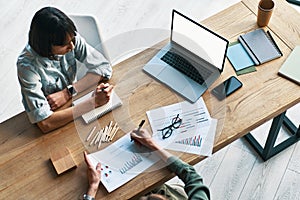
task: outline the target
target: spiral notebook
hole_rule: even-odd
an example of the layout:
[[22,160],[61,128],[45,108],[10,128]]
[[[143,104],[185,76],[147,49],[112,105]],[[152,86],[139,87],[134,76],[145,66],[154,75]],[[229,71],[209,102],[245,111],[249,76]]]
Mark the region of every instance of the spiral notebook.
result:
[[[87,124],[101,117],[111,111],[119,107],[123,104],[121,100],[114,90],[113,90],[111,94],[111,96],[109,102],[102,106],[96,108],[82,115],[82,117],[85,123]],[[91,92],[78,99],[73,102],[73,105],[75,105],[81,102],[92,95],[93,91],[91,91]]]
[[257,29],[255,30],[247,33],[238,37],[238,39],[245,49],[253,61],[254,61],[255,65],[259,65],[272,60],[280,57],[283,55],[269,31],[266,32],[262,29]]

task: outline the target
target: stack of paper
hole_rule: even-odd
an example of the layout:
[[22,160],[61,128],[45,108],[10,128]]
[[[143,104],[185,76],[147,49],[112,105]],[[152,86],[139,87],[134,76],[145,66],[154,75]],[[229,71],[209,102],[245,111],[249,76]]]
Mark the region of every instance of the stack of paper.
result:
[[[186,101],[179,103],[163,107],[153,110],[147,111],[147,115],[149,119],[153,132],[153,138],[163,147],[168,149],[201,155],[210,156],[212,152],[217,124],[217,120],[211,118],[202,97],[198,101],[193,104]],[[101,181],[109,193],[126,183],[156,163],[160,158],[146,147],[138,145],[131,141],[129,133],[104,149],[88,155],[89,158],[95,167],[99,161],[101,164]],[[169,126],[173,119],[173,118],[177,116],[181,119],[180,126],[170,127],[173,131],[169,138],[163,139],[161,133],[158,129]]]
[[[153,133],[153,137],[158,144],[164,148],[172,150],[196,154],[201,155],[208,156],[212,155],[212,152],[217,124],[217,120],[211,118],[202,97],[198,101],[193,104],[185,101],[156,109],[148,111],[147,114]],[[180,119],[182,120],[181,124],[178,128],[171,127],[173,119],[179,114]],[[165,128],[168,127],[172,133],[169,138],[163,138],[161,129]]]

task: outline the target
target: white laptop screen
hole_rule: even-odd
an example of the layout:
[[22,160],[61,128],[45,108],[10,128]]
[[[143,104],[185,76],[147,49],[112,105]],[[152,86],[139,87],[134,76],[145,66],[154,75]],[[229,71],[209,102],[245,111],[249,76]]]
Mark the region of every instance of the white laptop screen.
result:
[[221,70],[223,69],[223,65],[225,58],[228,42],[227,40],[209,30],[197,23],[174,10],[173,12],[172,27],[172,31],[171,40],[175,42],[208,62],[215,66]]

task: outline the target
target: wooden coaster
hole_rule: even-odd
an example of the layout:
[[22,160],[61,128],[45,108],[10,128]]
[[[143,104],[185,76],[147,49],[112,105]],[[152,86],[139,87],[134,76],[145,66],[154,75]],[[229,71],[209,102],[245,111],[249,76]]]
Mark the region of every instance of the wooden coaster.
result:
[[64,149],[59,151],[51,152],[51,157],[50,159],[58,175],[77,166],[74,161],[72,156],[68,148],[64,148]]

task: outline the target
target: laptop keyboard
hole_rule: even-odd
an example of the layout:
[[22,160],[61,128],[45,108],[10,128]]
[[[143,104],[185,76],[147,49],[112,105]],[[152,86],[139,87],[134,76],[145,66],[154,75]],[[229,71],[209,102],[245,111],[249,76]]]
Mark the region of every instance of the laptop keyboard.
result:
[[206,78],[210,76],[212,72],[205,68],[204,67],[198,70],[194,67],[191,63],[181,56],[173,52],[169,51],[160,59],[162,60],[171,66],[183,73],[189,77],[193,80],[201,84],[205,81]]

